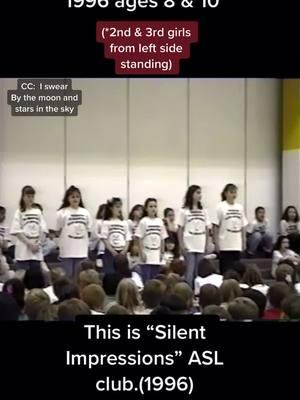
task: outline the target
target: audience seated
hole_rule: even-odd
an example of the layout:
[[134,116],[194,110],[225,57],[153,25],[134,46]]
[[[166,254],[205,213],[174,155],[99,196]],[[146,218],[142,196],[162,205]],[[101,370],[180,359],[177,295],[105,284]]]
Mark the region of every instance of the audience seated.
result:
[[130,315],[129,311],[124,307],[118,304],[115,304],[111,306],[106,313],[106,315]]
[[89,307],[92,315],[103,315],[104,313],[104,309],[105,293],[103,289],[100,285],[95,284],[91,284],[87,286],[81,291],[81,298]]
[[232,318],[228,311],[223,308],[223,307],[216,305],[207,305],[203,310],[203,315],[215,315],[219,317],[221,321],[222,320],[226,320],[228,321],[232,320]]
[[95,284],[100,285],[101,283],[99,273],[94,269],[88,269],[80,272],[78,278],[78,284],[79,292],[81,293],[82,290],[87,286],[91,284]]
[[267,300],[266,295],[264,295],[261,291],[253,289],[254,288],[250,288],[243,291],[243,297],[245,297],[250,299],[255,302],[259,310],[259,318],[263,318],[266,306]]
[[114,263],[116,271],[123,278],[127,278],[132,279],[132,280],[136,285],[137,286],[139,291],[141,291],[142,290],[144,286],[143,281],[141,277],[138,273],[134,271],[129,268],[129,262],[127,256],[123,255],[120,254],[115,257]]
[[237,297],[232,301],[228,304],[228,308],[227,309],[230,315],[232,316],[233,320],[240,321],[255,320],[259,318],[259,311],[258,307],[255,303],[254,301],[249,298],[245,297]]
[[124,307],[128,310],[130,314],[138,314],[142,313],[141,301],[140,296],[138,289],[136,285],[132,280],[128,278],[123,278],[120,282],[118,286],[116,296],[116,300],[118,304]]
[[50,301],[49,296],[41,289],[37,288],[29,291],[26,296],[25,303],[25,307],[24,309],[25,313],[29,320],[38,320],[41,318],[41,314],[45,309],[49,309],[50,307]]
[[116,294],[118,286],[122,278],[118,273],[109,273],[104,275],[102,283],[104,291],[106,295],[104,307],[104,310],[107,311],[111,305],[115,304],[116,302]]
[[142,293],[142,299],[144,307],[143,315],[144,314],[150,314],[156,307],[160,305],[162,299],[166,289],[166,287],[160,280],[154,279],[146,282]]
[[72,298],[64,301],[59,305],[58,310],[58,320],[61,321],[75,321],[77,316],[86,315],[91,315],[90,309],[86,303],[85,303],[81,300],[76,298]]
[[7,293],[0,293],[0,321],[15,321],[19,320],[20,312],[19,306],[18,305],[14,297]]
[[193,305],[194,295],[192,288],[185,282],[179,282],[174,286],[173,291],[174,294],[181,298],[185,305],[186,312],[191,314],[197,311],[193,309]]
[[199,303],[200,311],[202,311],[203,313],[204,308],[205,308],[210,305],[220,306],[222,302],[222,297],[220,289],[214,285],[210,284],[205,284],[207,285],[202,286],[199,297]]
[[291,291],[289,287],[286,283],[282,282],[275,282],[274,284],[270,286],[267,296],[268,302],[269,300],[269,308],[265,311],[264,315],[264,319],[271,320],[277,320],[281,318],[282,314],[282,308],[281,306],[284,299],[290,294],[291,294]]
[[224,280],[220,288],[220,291],[223,303],[222,304],[223,307],[227,309],[228,305],[228,303],[232,302],[235,298],[242,297],[242,290],[239,285],[239,284],[236,280],[232,279],[227,279],[229,280]]
[[262,276],[260,271],[256,265],[249,265],[246,271],[243,276],[243,283],[245,283],[248,287],[259,291],[264,295],[266,296],[269,288],[269,286],[264,284]]
[[53,289],[54,293],[58,300],[57,303],[60,303],[64,301],[69,299],[78,298],[79,300],[79,290],[77,285],[76,285],[66,277],[65,277],[58,279],[53,285]]
[[207,284],[211,284],[217,287],[220,287],[223,281],[223,276],[219,274],[216,273],[216,269],[212,261],[207,259],[204,259],[199,263],[198,268],[198,277],[195,279],[194,284],[194,292],[196,296],[199,295],[202,286]]

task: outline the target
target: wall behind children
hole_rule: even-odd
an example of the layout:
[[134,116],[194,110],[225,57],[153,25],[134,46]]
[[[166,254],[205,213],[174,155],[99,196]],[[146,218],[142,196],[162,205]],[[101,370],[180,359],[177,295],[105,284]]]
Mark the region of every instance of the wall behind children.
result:
[[95,215],[98,205],[114,195],[123,198],[125,212],[136,203],[142,203],[146,197],[157,197],[161,214],[165,206],[180,208],[188,184],[199,184],[203,189],[203,201],[212,216],[220,197],[221,188],[231,181],[239,186],[239,201],[244,204],[249,218],[253,219],[253,209],[259,205],[265,205],[274,233],[277,229],[281,208],[280,183],[281,81],[267,79],[73,79],[73,88],[82,90],[83,104],[79,108],[79,117],[12,117],[6,101],[7,90],[16,88],[16,79],[0,79],[0,201],[7,209],[9,223],[18,202],[22,186],[29,184],[34,186],[37,192],[35,199],[43,205],[49,227],[54,228],[55,213],[61,202],[65,188],[72,184],[81,188],[86,207]]

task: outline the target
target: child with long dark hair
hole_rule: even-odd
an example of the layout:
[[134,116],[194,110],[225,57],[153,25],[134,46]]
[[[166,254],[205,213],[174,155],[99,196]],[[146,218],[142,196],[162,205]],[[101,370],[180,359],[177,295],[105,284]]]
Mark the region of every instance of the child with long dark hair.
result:
[[280,223],[280,234],[289,238],[290,244],[290,249],[294,251],[299,254],[300,252],[300,228],[299,215],[296,207],[292,206],[288,206],[285,210],[282,216]]
[[157,200],[153,198],[149,198],[145,200],[144,211],[144,216],[137,227],[136,235],[139,239],[139,243],[141,262],[141,271],[144,282],[154,278],[159,272],[160,268],[160,264],[162,260],[164,251],[164,241],[168,236],[162,219],[157,216]]
[[144,210],[143,206],[140,204],[136,204],[131,210],[129,214],[128,221],[129,230],[132,237],[134,240],[136,230],[139,223],[143,216]]
[[90,246],[89,246],[91,251],[95,251],[97,253],[96,260],[97,258],[96,263],[98,267],[102,267],[102,261],[105,250],[105,245],[102,239],[101,233],[103,224],[105,211],[106,207],[106,204],[101,204],[98,209],[96,216],[96,220],[93,229],[90,240]]
[[131,238],[127,222],[123,220],[122,209],[122,202],[120,198],[113,198],[107,201],[104,216],[104,221],[102,227],[102,231],[101,235],[103,239],[105,246],[105,251],[103,257],[103,266],[105,274],[115,272],[115,258],[118,254],[127,255],[129,245]]
[[280,236],[279,236],[274,246],[273,256],[272,269],[272,275],[275,279],[276,275],[276,271],[280,262],[286,261],[287,262],[294,266],[294,267],[298,265],[300,261],[300,259],[299,255],[294,252],[294,251],[290,249],[290,245],[288,237],[282,235]]
[[203,259],[206,248],[210,225],[209,217],[207,211],[202,207],[201,200],[202,195],[200,186],[196,185],[192,185],[188,189],[186,193],[183,207],[180,212],[178,224],[179,226],[178,235],[181,251],[185,259],[187,268],[186,270],[185,279],[192,288],[194,284],[194,280],[198,273],[198,264]]
[[240,260],[242,251],[246,248],[246,227],[248,224],[243,207],[241,204],[236,203],[237,194],[238,190],[236,185],[232,184],[227,184],[223,190],[221,197],[222,201],[218,206],[216,212],[216,218],[214,222],[214,238],[217,251],[219,251],[220,261],[220,270],[223,275],[228,269],[231,269],[234,263]]
[[80,263],[88,257],[89,235],[91,231],[92,221],[89,211],[84,207],[80,190],[76,186],[71,186],[65,193],[62,204],[57,213],[56,228],[59,238],[59,253],[66,275],[70,278],[75,276]]
[[21,198],[19,203],[19,207],[15,213],[11,227],[10,233],[17,237],[15,249],[16,268],[26,270],[33,268],[37,269],[41,267],[41,262],[43,258],[41,242],[44,236],[48,231],[44,218],[40,209],[34,207],[35,190],[30,186],[24,186],[21,193]]

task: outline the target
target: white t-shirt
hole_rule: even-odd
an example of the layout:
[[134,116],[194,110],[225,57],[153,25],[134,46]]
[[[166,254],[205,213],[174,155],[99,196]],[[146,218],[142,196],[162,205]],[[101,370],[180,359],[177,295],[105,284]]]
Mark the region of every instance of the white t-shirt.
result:
[[257,284],[259,285],[255,285],[250,288],[256,290],[260,292],[264,295],[267,296],[268,290],[269,290],[269,286],[264,284]]
[[295,289],[298,294],[300,294],[300,283],[296,283],[295,285]]
[[101,233],[102,231],[103,220],[99,219],[95,221],[95,222],[90,240],[90,246],[93,248],[91,249],[95,249],[95,246],[97,246],[97,254],[103,254],[105,250],[105,245],[102,239]]
[[263,222],[260,222],[255,219],[254,219],[252,223],[248,225],[247,229],[247,233],[252,234],[252,233],[257,232],[263,234],[268,232],[269,230],[269,222],[266,218]]
[[204,253],[206,244],[206,232],[207,228],[211,226],[207,210],[203,209],[192,210],[185,208],[180,210],[179,216],[178,225],[183,228],[183,236],[184,244],[188,251],[191,252]]
[[161,218],[156,217],[154,218],[144,217],[140,222],[136,231],[136,236],[143,240],[143,244],[144,250],[146,257],[146,264],[151,264],[156,265],[160,264],[161,250],[161,244],[168,236],[163,222]]
[[94,310],[90,309],[91,313],[91,315],[104,315],[104,313],[102,312],[98,312]]
[[[294,257],[298,255],[293,251],[291,249],[287,249],[284,253],[282,253],[278,250],[274,250],[273,252],[272,265],[272,276],[275,277],[276,271],[278,267],[279,262],[283,261],[289,258],[290,257]],[[294,264],[297,265],[297,263],[295,260]]]
[[216,210],[216,218],[214,222],[219,228],[219,246],[221,251],[242,251],[242,229],[248,225],[247,220],[245,216],[243,206],[237,203],[233,204],[230,204],[226,201],[222,201],[218,206]]
[[84,208],[80,207],[76,209],[69,207],[61,209],[57,213],[56,230],[61,232],[59,239],[59,243],[60,257],[65,258],[86,258],[88,255],[89,238],[87,234],[91,231],[92,223],[91,217],[89,211]]
[[105,220],[102,225],[102,230],[101,235],[103,239],[107,240],[112,247],[117,251],[121,251],[126,247],[127,242],[131,240],[131,236],[129,232],[129,229],[127,221],[123,221],[119,219],[112,219],[110,220]]
[[[46,223],[40,209],[36,208],[32,208],[22,212],[18,209],[15,213],[12,223],[10,233],[13,235],[20,233],[24,234],[31,242],[35,244],[40,243],[43,237],[48,231]],[[27,245],[17,238],[16,240],[15,253],[15,259],[18,261],[36,260],[41,261],[43,260],[42,247],[41,245],[37,253],[33,253]]]
[[132,277],[131,278],[134,283],[135,283],[138,288],[139,291],[143,290],[144,286],[141,276],[136,272],[133,271],[132,273]]
[[9,230],[7,226],[3,223],[0,223],[0,239],[7,241],[9,241]]
[[287,235],[295,233],[300,233],[300,222],[288,222],[285,220],[281,220],[280,223],[280,231],[282,235]]
[[219,274],[212,274],[208,276],[204,278],[203,278],[199,276],[196,279],[195,277],[194,286],[194,291],[195,295],[199,295],[202,286],[203,286],[207,284],[210,284],[215,286],[219,288],[222,284],[223,280],[223,276]]
[[54,286],[49,286],[43,289],[43,290],[48,296],[50,300],[51,305],[52,304],[58,301],[58,299],[54,292],[53,287]]
[[138,228],[139,221],[134,221],[129,219],[127,222],[128,223],[129,231],[132,237],[134,237],[136,232],[137,226]]

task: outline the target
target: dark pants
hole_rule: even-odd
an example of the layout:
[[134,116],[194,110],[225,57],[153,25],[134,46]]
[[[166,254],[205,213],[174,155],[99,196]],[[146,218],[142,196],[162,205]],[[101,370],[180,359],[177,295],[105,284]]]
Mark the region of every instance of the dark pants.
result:
[[290,234],[287,236],[289,240],[290,244],[289,248],[298,254],[300,253],[300,234],[296,233],[292,233],[294,234]]
[[105,251],[102,258],[103,262],[103,270],[104,274],[113,273],[117,272],[116,271],[115,264],[115,258],[108,249],[105,249]]
[[16,264],[16,270],[24,270],[26,271],[30,269],[40,269],[41,267],[41,262],[37,260],[26,260],[18,261],[17,259]]
[[161,267],[160,265],[148,264],[141,264],[140,267],[141,271],[141,275],[144,283],[148,281],[149,280],[153,279],[159,274]]
[[223,274],[228,270],[233,268],[235,262],[240,261],[241,257],[241,252],[237,251],[221,251],[220,254],[220,270],[221,274]]

